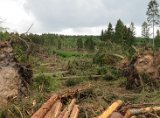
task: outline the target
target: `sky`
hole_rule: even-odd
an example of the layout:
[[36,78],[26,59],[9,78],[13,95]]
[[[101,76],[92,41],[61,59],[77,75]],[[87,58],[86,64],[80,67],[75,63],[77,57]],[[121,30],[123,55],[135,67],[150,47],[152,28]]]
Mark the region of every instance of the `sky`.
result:
[[0,0],[0,20],[3,20],[3,24],[0,24],[4,27],[7,27],[9,31],[23,33],[27,31],[29,27],[33,24],[32,28],[30,29],[30,33],[39,33],[37,34],[46,33],[54,33],[70,35],[99,35],[102,29],[106,29],[110,21],[114,27],[118,19],[121,19],[128,27],[131,22],[134,22],[136,29],[136,35],[139,36],[141,35],[141,26],[144,21],[146,21],[146,17],[147,5],[150,0]]

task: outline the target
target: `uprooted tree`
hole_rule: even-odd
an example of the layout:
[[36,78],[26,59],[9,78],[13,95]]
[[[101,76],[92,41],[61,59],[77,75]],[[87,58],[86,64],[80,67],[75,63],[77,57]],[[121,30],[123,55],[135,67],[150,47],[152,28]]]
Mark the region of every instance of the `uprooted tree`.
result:
[[32,73],[31,66],[28,64],[23,64],[19,63],[15,57],[15,55],[13,51],[13,40],[9,40],[7,41],[1,41],[0,44],[0,86],[0,99],[2,99],[5,101],[6,101],[10,98],[20,95],[24,95],[23,96],[27,95],[28,91],[28,85],[32,83],[31,77],[32,79]]
[[144,90],[146,88],[151,90],[155,89],[159,89],[160,79],[159,74],[160,76],[160,70],[159,66],[160,60],[159,52],[156,52],[154,55],[151,50],[147,49],[140,49],[142,50],[137,52],[137,53],[127,65],[126,67],[124,72],[125,76],[127,76],[128,79],[126,88],[128,89],[132,89],[141,88]]

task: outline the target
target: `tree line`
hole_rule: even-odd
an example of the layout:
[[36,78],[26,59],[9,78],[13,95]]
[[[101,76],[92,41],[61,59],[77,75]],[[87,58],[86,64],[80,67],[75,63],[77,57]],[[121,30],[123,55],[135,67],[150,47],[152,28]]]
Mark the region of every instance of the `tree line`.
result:
[[125,25],[124,24],[120,18],[117,22],[116,27],[115,25],[115,29],[114,30],[111,23],[108,24],[108,28],[106,30],[102,30],[101,33],[101,40],[104,41],[110,41],[123,45],[131,46],[132,45],[135,38],[135,29],[134,24],[135,23],[131,22],[130,27],[128,27]]

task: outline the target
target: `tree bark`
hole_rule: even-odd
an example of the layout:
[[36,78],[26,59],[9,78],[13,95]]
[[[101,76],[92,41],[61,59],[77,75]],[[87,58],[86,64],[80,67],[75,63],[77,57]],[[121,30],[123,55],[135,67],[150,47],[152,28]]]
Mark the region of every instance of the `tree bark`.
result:
[[42,105],[40,109],[36,112],[35,112],[31,118],[43,118],[46,114],[51,108],[55,102],[59,99],[59,96],[57,95],[55,95],[51,97],[47,102]]
[[109,118],[112,114],[114,112],[124,103],[120,100],[119,100],[115,102],[103,113],[103,114],[98,117],[99,118]]
[[134,115],[142,114],[147,113],[156,112],[160,111],[160,107],[148,107],[144,108],[136,109],[131,109],[127,110],[126,114],[125,114],[124,118],[129,118]]

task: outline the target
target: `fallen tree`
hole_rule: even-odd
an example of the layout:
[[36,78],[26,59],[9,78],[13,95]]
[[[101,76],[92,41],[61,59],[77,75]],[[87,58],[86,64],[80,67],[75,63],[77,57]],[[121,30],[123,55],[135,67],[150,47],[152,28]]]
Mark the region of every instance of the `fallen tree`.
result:
[[149,86],[152,89],[159,89],[160,81],[160,52],[156,52],[154,55],[149,49],[140,49],[142,50],[138,50],[136,54],[132,57],[131,61],[124,59],[121,63],[120,69],[123,71],[124,77],[125,75],[128,79],[126,87],[128,89],[133,89],[138,88],[145,89],[145,86]]
[[6,99],[14,97],[20,95],[26,96],[27,95],[29,91],[28,90],[28,85],[32,83],[32,70],[30,65],[29,64],[25,64],[19,63],[15,57],[13,50],[12,41],[10,40],[8,41],[1,41],[0,44],[0,97]]

